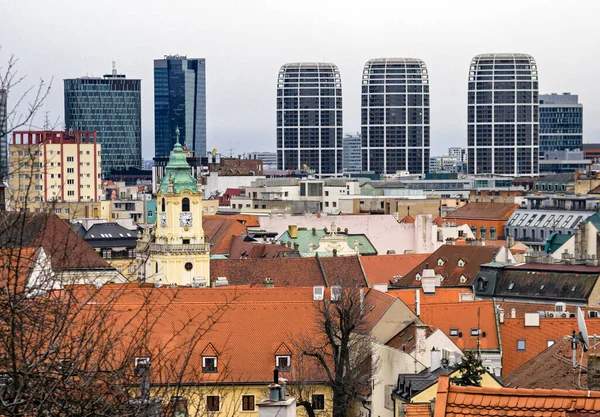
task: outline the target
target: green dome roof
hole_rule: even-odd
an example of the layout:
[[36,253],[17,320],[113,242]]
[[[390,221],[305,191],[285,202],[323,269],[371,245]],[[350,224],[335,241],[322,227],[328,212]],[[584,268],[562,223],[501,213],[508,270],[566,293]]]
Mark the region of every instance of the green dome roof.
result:
[[191,191],[193,194],[198,192],[196,179],[191,174],[191,168],[187,162],[187,158],[179,141],[179,129],[176,129],[176,142],[169,158],[169,161],[166,167],[164,176],[161,182],[160,189],[161,193],[168,193],[168,186],[172,179],[174,193],[180,193],[185,190]]

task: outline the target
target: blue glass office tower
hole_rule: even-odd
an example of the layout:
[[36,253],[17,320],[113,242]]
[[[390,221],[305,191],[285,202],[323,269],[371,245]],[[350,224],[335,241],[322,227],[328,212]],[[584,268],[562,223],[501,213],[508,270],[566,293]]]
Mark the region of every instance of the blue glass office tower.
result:
[[101,78],[84,77],[64,80],[64,90],[65,124],[66,130],[89,131],[96,131],[97,139],[101,144],[102,170],[103,174],[108,175],[112,169],[125,169],[131,167],[142,168],[141,137],[141,79],[127,79],[125,75],[120,74],[113,68],[112,74],[108,74]]
[[582,104],[578,103],[578,96],[567,93],[561,94],[543,94],[539,96],[540,130],[540,154],[556,150],[569,150],[582,149],[583,137],[583,108]]
[[165,57],[154,61],[154,94],[155,116],[155,157],[168,157],[175,143],[175,130],[179,128],[181,142],[198,157],[206,156],[206,80],[205,59],[189,59],[185,56],[174,55]]

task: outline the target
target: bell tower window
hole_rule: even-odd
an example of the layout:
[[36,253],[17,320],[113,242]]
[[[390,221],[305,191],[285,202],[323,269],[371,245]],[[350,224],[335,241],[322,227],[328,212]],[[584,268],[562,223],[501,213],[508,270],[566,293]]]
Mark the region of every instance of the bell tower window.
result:
[[189,212],[190,210],[190,201],[188,197],[182,199],[182,212]]
[[161,211],[164,212],[166,211],[166,203],[164,198],[162,198],[161,205]]

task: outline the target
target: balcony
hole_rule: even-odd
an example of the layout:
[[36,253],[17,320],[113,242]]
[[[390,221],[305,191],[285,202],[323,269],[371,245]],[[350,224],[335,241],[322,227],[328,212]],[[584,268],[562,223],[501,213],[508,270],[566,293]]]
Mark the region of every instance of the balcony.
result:
[[150,244],[150,251],[156,253],[188,253],[209,252],[210,248],[210,244],[207,243],[203,244]]

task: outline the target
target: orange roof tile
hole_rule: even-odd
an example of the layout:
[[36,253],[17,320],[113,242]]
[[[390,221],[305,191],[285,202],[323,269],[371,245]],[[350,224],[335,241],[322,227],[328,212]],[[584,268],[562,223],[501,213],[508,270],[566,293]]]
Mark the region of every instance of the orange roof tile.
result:
[[[294,342],[302,335],[309,335],[316,340],[323,334],[315,328],[318,322],[320,302],[313,301],[313,288],[274,288],[226,287],[210,289],[192,288],[156,288],[141,284],[126,284],[121,285],[107,285],[97,290],[92,286],[72,286],[69,293],[92,308],[109,308],[101,311],[114,317],[122,334],[135,336],[142,323],[153,323],[144,341],[145,350],[139,356],[157,356],[175,370],[185,360],[189,361],[181,382],[188,383],[266,383],[272,380],[276,354],[292,353],[292,371],[281,376],[294,380],[294,357],[297,353]],[[376,290],[365,289],[365,323],[369,326],[374,325],[396,299]],[[202,355],[218,356],[218,373],[202,373]],[[159,380],[165,384],[170,378],[182,376],[168,373],[169,367]],[[324,381],[317,376],[311,382]],[[65,292],[55,291],[60,295]]]
[[409,215],[407,215],[402,220],[401,219],[399,223],[410,224],[414,224],[416,219]]
[[[492,300],[484,301],[458,302],[443,304],[426,304],[421,306],[421,310],[420,319],[426,324],[435,329],[439,328],[461,349],[475,349],[479,347],[483,350],[498,350],[500,347],[496,322],[495,308]],[[479,337],[471,335],[471,329],[480,329],[481,333]],[[450,336],[450,329],[458,329],[459,336]],[[503,353],[505,347],[503,339]]]
[[431,417],[432,415],[431,403],[406,403],[402,405],[403,411],[405,417]]
[[436,226],[441,227],[444,222],[444,220],[440,215],[433,220],[433,224],[438,225]]
[[[425,295],[422,288],[418,288],[420,295],[420,300],[421,306],[435,304],[447,304],[456,303],[460,301],[461,294],[473,294],[472,289],[467,287],[457,288],[451,288],[437,287],[435,294],[429,294]],[[415,311],[415,301],[416,293],[415,295],[416,288],[406,288],[404,289],[394,289],[388,290],[388,294],[400,298],[411,310]],[[464,301],[465,303],[470,301]]]
[[273,258],[282,256],[282,252],[291,252],[295,250],[279,244],[245,241],[245,237],[241,236],[233,236],[231,240],[231,244],[228,251],[229,259],[263,258]]
[[511,215],[519,206],[518,204],[504,203],[469,203],[451,212],[446,218],[447,220],[462,219],[500,220],[507,220]]
[[[509,318],[510,310],[505,310],[505,316],[504,323],[500,324],[500,331],[503,349],[502,368],[503,375],[508,375],[545,350],[548,346],[548,341],[559,341],[565,336],[571,335],[573,331],[577,329],[577,322],[576,318],[540,318],[540,326],[525,326],[525,317],[515,318]],[[586,318],[586,323],[589,334],[600,334],[600,318]],[[518,351],[517,346],[518,340],[525,340],[525,350]],[[567,306],[567,311],[574,312],[574,308]],[[553,307],[550,311],[554,311]]]
[[439,376],[434,417],[450,417],[466,415],[534,416],[547,417],[597,415],[600,410],[600,392],[578,390],[493,388],[489,387],[467,387],[451,385],[448,376]]
[[387,284],[398,276],[403,276],[409,272],[415,267],[427,258],[430,254],[396,254],[392,255],[378,255],[361,257],[360,260],[366,275],[371,285],[384,283]]
[[234,237],[247,234],[246,226],[245,226],[237,220],[226,216],[218,216],[205,216],[202,223],[206,242],[211,245],[210,250],[211,254],[228,254],[232,241]]

